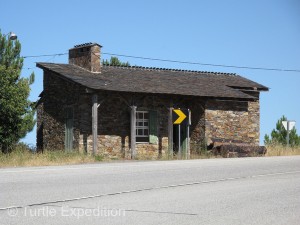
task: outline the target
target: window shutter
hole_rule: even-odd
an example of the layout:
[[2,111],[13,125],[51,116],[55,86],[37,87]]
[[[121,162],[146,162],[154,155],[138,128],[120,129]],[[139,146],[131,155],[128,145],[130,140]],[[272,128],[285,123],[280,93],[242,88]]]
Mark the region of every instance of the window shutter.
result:
[[149,143],[153,144],[157,144],[158,142],[158,131],[157,127],[158,129],[157,116],[157,112],[155,111],[149,111]]

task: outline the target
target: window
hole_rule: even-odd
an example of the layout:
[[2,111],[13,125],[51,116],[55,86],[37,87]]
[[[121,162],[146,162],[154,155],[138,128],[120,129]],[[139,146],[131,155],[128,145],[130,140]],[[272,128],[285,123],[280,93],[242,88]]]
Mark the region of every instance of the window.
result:
[[136,114],[136,142],[138,143],[142,143],[149,142],[149,112],[147,111],[137,111]]
[[157,113],[156,111],[155,111],[137,111],[136,114],[136,142],[139,143],[143,143],[158,144],[158,137],[157,133],[158,133]]

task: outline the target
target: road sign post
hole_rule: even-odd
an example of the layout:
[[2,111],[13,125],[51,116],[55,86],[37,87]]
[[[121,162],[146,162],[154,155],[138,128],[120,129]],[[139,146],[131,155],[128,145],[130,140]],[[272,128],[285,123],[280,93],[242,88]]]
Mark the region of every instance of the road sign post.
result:
[[178,128],[178,158],[181,159],[181,154],[182,156],[181,151],[181,128],[180,130],[181,127],[179,123]]
[[[182,140],[181,133],[181,129],[187,129],[188,124],[190,120],[189,114],[189,110],[187,109],[183,109],[177,108],[179,109],[173,109],[173,113],[172,117],[173,125],[178,125],[178,158],[181,159],[182,157],[181,138]],[[189,149],[186,149],[189,147],[189,143],[188,142],[186,148],[185,146],[186,153],[186,157],[187,157]],[[187,139],[189,142],[189,132],[187,132]]]
[[191,117],[191,110],[188,109],[188,118],[187,133],[187,139],[188,137],[187,144],[187,150],[186,159],[190,159],[190,133]]
[[296,123],[296,121],[292,120],[285,120],[287,121],[282,121],[282,125],[283,125],[287,132],[286,140],[287,144],[287,147],[289,147],[289,141],[290,143],[289,138],[289,134],[291,130],[292,130]]

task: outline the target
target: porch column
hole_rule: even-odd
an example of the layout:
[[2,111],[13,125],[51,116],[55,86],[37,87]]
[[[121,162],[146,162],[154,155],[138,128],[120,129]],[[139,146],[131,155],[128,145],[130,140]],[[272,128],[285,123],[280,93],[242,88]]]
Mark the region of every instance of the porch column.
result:
[[134,106],[131,106],[131,158],[134,159],[136,155],[136,108],[138,107]]
[[173,158],[173,123],[172,119],[173,107],[171,107],[169,108],[168,123],[168,151],[169,157]]
[[92,97],[92,104],[93,102],[92,109],[92,127],[93,145],[93,155],[95,155],[98,147],[98,132],[97,134],[98,128],[98,98],[97,94],[93,94]]

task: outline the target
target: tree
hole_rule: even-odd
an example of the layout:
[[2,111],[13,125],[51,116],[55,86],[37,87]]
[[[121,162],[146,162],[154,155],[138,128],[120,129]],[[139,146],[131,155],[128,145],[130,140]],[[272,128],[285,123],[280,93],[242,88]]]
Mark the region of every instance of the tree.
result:
[[122,62],[116,57],[111,57],[109,61],[107,59],[102,61],[103,66],[104,65],[115,66],[121,66],[126,67],[130,66],[129,62]]
[[[276,129],[273,129],[271,133],[271,138],[270,136],[266,134],[264,138],[264,141],[265,145],[269,145],[275,143],[285,145],[287,144],[286,140],[287,134],[287,132],[282,124],[282,121],[286,121],[288,119],[284,116],[283,116],[277,121],[276,125]],[[300,144],[300,136],[297,135],[297,132],[295,126],[290,132],[289,137],[291,147],[292,146],[299,146]]]
[[35,124],[34,115],[35,112],[34,107],[34,103],[28,100],[30,92],[30,86],[34,81],[34,73],[31,74],[29,78],[21,78],[21,72],[23,65],[23,59],[20,55],[21,49],[21,45],[18,40],[14,41],[10,40],[4,34],[3,36],[0,30],[0,147],[2,151],[6,153],[10,151],[15,144],[29,132],[32,130]]

